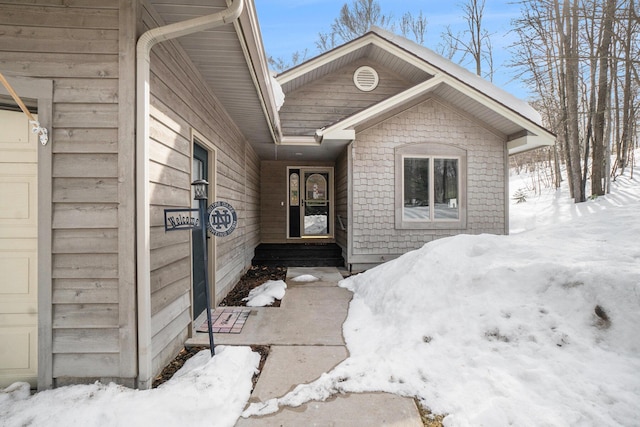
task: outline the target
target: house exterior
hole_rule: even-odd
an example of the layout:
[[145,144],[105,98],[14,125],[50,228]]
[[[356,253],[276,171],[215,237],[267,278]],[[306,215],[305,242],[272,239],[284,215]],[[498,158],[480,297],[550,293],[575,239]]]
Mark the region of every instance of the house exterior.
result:
[[[185,0],[169,3],[161,0],[37,1],[0,0],[0,71],[50,135],[48,143],[41,145],[7,88],[0,87],[0,346],[0,388],[16,381],[28,381],[39,389],[102,380],[145,389],[191,335],[204,307],[203,252],[208,253],[211,304],[219,302],[248,268],[259,243],[338,243],[348,267],[357,271],[384,262],[435,238],[462,233],[508,233],[507,155],[553,143],[553,136],[541,126],[538,114],[525,104],[422,47],[379,29],[271,79],[252,0]],[[208,199],[225,201],[234,207],[239,223],[232,234],[207,240],[206,249],[191,231],[165,231],[165,210],[196,208],[190,183],[198,178],[209,181]]]

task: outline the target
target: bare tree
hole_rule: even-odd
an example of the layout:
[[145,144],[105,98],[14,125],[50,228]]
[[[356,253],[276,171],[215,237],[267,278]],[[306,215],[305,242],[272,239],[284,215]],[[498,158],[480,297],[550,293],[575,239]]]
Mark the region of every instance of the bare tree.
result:
[[[493,66],[493,56],[491,38],[491,34],[483,27],[483,19],[485,4],[485,0],[467,0],[467,2],[461,5],[462,12],[468,26],[466,30],[454,34],[450,26],[447,26],[445,31],[442,35],[443,43],[440,48],[440,52],[450,59],[454,59],[459,54],[458,62],[462,64],[467,58],[467,56],[471,56],[476,70],[477,75],[493,80],[494,69]],[[483,72],[483,66],[489,68]]]
[[612,173],[623,169],[626,163],[625,156],[634,151],[628,147],[638,138],[638,120],[636,112],[640,104],[640,81],[638,77],[640,65],[640,21],[635,11],[634,0],[521,0],[523,17],[514,22],[519,41],[514,45],[516,65],[523,71],[521,75],[535,90],[539,99],[536,104],[542,113],[546,123],[558,136],[557,153],[566,166],[571,194],[576,202],[586,200],[586,182],[591,179],[590,195],[596,196],[607,193],[612,147],[617,151]]
[[386,28],[392,29],[392,15],[385,15],[381,13],[381,9],[379,3],[375,0],[353,0],[350,5],[346,3],[342,6],[338,17],[332,22],[330,33],[320,33],[318,41],[316,45],[320,51],[327,51],[342,43],[352,40],[366,33],[374,25]]
[[291,59],[288,61],[281,57],[275,58],[271,56],[268,57],[268,63],[271,69],[279,73],[284,71],[299,64],[303,62],[307,59],[308,49],[303,50],[302,52],[298,51],[294,52],[291,56]]
[[[635,112],[637,111],[638,93],[640,85],[638,81],[638,74],[637,66],[640,61],[640,43],[637,42],[640,37],[640,18],[637,14],[634,5],[634,0],[629,0],[626,9],[626,17],[621,20],[621,29],[620,33],[623,34],[622,46],[622,68],[624,69],[623,84],[622,119],[621,134],[616,143],[616,164],[623,173],[629,159],[629,154],[633,149],[632,139],[634,134],[637,134],[637,118]],[[634,94],[634,73],[635,75],[635,97]],[[636,102],[634,106],[634,97]]]
[[421,11],[417,17],[408,12],[403,15],[399,25],[401,33],[405,38],[412,38],[419,44],[424,44],[428,21]]
[[594,139],[593,144],[592,171],[591,190],[593,195],[604,195],[603,177],[608,174],[604,171],[604,156],[605,150],[604,135],[606,124],[605,115],[611,90],[611,82],[609,79],[609,71],[611,44],[613,36],[613,24],[616,6],[616,0],[606,0],[603,12],[600,42],[597,48],[597,57],[599,61],[597,104],[593,126]]

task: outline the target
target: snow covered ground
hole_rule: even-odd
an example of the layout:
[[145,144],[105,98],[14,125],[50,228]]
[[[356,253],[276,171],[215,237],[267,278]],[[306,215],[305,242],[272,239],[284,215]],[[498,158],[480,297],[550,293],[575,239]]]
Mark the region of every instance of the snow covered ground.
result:
[[[565,189],[527,198],[527,203],[511,204],[511,236],[465,235],[438,240],[368,272],[344,280],[340,285],[355,292],[344,330],[350,357],[311,384],[301,385],[280,399],[249,405],[243,415],[272,412],[280,405],[297,405],[312,399],[323,399],[335,393],[354,391],[384,391],[417,397],[435,413],[446,414],[445,426],[638,426],[640,412],[640,182],[623,177],[613,184],[611,195],[576,205],[570,201]],[[201,353],[174,378],[157,390],[137,391],[113,385],[93,385],[65,387],[29,396],[28,386],[16,384],[0,393],[0,426],[52,426],[183,425],[232,426],[249,398],[250,380],[260,357],[245,347],[218,347],[217,356],[209,361],[208,351]]]

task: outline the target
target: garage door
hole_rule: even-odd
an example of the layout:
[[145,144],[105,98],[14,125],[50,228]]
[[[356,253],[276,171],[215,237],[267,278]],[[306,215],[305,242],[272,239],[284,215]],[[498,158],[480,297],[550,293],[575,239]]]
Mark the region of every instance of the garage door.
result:
[[35,388],[37,381],[37,155],[38,141],[37,136],[31,132],[28,120],[22,112],[0,110],[0,344],[0,389],[16,381],[28,381]]

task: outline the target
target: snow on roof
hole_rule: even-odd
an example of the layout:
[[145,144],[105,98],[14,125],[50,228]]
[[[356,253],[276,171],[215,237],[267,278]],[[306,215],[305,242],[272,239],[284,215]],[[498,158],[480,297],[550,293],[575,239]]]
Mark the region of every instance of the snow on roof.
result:
[[477,90],[538,125],[542,127],[542,120],[540,114],[525,101],[518,98],[487,80],[448,60],[432,50],[416,43],[401,36],[397,35],[378,27],[373,26],[370,31],[391,43],[403,49],[416,56],[454,78]]

